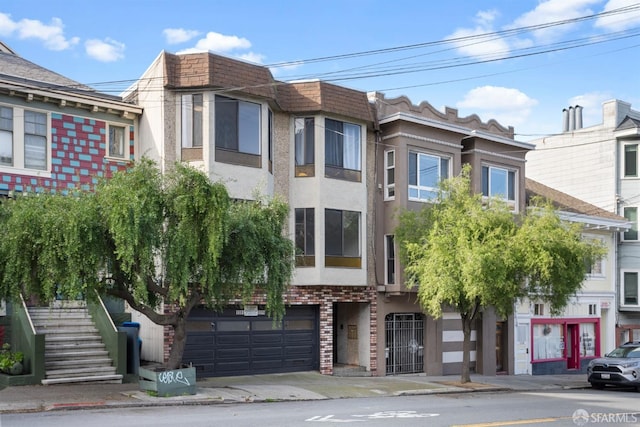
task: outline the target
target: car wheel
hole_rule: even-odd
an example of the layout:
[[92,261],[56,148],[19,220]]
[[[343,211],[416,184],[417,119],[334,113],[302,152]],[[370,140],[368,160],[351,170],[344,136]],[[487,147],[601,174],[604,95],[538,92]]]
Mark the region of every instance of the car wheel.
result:
[[601,390],[605,388],[604,384],[595,383],[591,383],[591,387],[595,389]]

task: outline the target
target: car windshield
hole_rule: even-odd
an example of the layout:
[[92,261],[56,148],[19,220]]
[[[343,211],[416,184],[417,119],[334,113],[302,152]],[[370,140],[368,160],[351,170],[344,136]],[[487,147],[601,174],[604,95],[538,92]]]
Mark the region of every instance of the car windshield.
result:
[[622,346],[617,348],[607,355],[607,357],[622,358],[640,358],[640,347],[628,346]]

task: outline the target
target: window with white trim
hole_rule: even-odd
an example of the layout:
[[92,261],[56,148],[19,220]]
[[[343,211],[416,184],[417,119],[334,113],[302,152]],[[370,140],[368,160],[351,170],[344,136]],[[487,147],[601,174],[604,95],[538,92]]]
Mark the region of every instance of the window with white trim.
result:
[[108,147],[107,156],[111,157],[125,159],[127,153],[127,149],[129,145],[129,140],[127,136],[126,127],[109,124],[108,127]]
[[408,194],[409,200],[422,201],[428,202],[434,200],[437,196],[439,190],[438,187],[440,181],[449,178],[450,158],[435,155],[410,151],[409,156]]
[[515,205],[517,191],[516,184],[516,171],[504,168],[493,166],[482,166],[482,192],[483,196],[503,199],[509,203]]
[[623,171],[624,177],[638,177],[638,143],[632,144],[623,144],[624,148],[623,153],[623,164],[624,166]]
[[622,306],[627,306],[636,307],[640,306],[639,302],[640,300],[640,294],[638,280],[638,271],[626,271],[622,271],[621,297],[620,301]]
[[182,95],[181,112],[181,128],[182,148],[189,148],[202,147],[203,143],[203,94],[187,94]]
[[638,241],[638,222],[637,207],[623,207],[623,213],[624,217],[632,224],[631,228],[623,233],[623,241]]
[[14,155],[13,152],[13,110],[12,108],[0,106],[0,165],[13,166]]
[[0,106],[0,167],[6,167],[21,169],[45,171],[49,169],[50,147],[50,119],[48,113],[18,107]]
[[393,200],[395,197],[395,150],[389,150],[385,151],[384,160],[384,199],[387,200]]
[[[601,256],[596,259],[592,265],[587,265],[587,275],[592,278],[600,278],[604,277],[605,273],[605,257]],[[584,237],[594,243],[601,244],[599,245],[604,245],[604,239],[595,237]]]

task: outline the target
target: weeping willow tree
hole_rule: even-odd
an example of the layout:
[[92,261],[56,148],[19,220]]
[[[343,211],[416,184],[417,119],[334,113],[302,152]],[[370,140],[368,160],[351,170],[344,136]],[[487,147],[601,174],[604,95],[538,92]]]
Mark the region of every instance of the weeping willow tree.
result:
[[278,320],[284,312],[283,295],[290,281],[294,266],[293,242],[282,234],[288,214],[288,206],[280,200],[232,202],[223,184],[211,182],[204,173],[179,163],[173,171],[163,175],[152,161],[142,160],[126,171],[117,173],[97,185],[94,192],[79,192],[68,195],[48,193],[31,194],[4,201],[0,206],[0,222],[4,231],[0,246],[0,296],[15,300],[21,294],[35,297],[44,302],[51,301],[58,295],[68,296],[102,294],[121,298],[156,324],[173,328],[174,339],[167,365],[168,369],[180,366],[186,340],[186,320],[193,308],[202,302],[212,308],[220,308],[232,299],[247,300],[258,290],[266,294],[266,312]]
[[549,204],[541,200],[525,216],[515,216],[501,200],[484,201],[481,195],[471,193],[470,169],[467,165],[459,176],[443,181],[436,202],[418,211],[405,211],[400,216],[400,224],[396,231],[396,240],[399,244],[401,262],[405,265],[406,282],[409,287],[417,287],[418,301],[425,312],[440,319],[444,307],[452,308],[461,315],[463,336],[463,354],[461,382],[470,382],[471,333],[473,324],[484,308],[492,307],[498,315],[506,316],[512,312],[518,298],[530,297],[550,303],[552,314],[559,314],[570,298],[580,289],[584,280],[587,266],[605,253],[603,247],[597,243],[582,239],[582,228],[579,224],[563,222]]

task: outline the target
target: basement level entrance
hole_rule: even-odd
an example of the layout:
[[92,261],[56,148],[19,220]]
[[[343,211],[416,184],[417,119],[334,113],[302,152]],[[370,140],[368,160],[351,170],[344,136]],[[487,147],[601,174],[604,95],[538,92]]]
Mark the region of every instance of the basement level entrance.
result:
[[391,375],[398,374],[417,373],[424,372],[424,316],[420,313],[390,313],[385,318],[386,341],[385,342],[386,374]]
[[282,321],[274,325],[270,317],[265,316],[262,306],[227,307],[221,314],[202,308],[195,308],[190,315],[187,324],[187,339],[182,363],[195,365],[198,377],[231,376],[302,371],[319,369],[319,318],[317,306],[289,306]]

